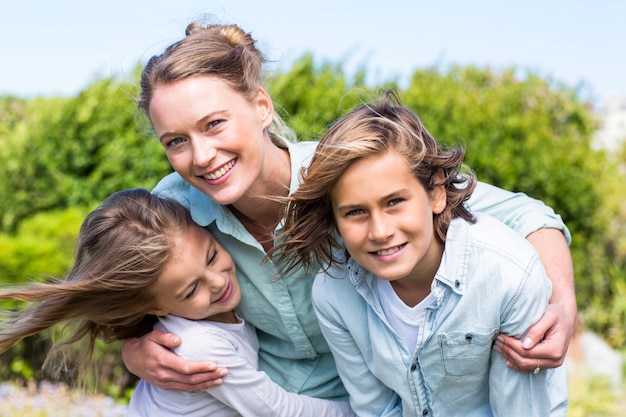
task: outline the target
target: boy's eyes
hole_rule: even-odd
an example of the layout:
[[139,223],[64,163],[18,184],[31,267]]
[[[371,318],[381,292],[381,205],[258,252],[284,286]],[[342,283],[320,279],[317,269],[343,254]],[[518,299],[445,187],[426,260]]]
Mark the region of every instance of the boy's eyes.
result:
[[349,217],[350,216],[355,216],[360,215],[365,213],[366,212],[362,209],[354,209],[345,213],[345,216]]
[[[344,216],[348,217],[349,216],[356,216],[360,215],[365,214],[365,210],[363,209],[354,209],[345,213]],[[405,200],[402,198],[393,198],[387,202],[387,207],[395,206],[403,202]]]

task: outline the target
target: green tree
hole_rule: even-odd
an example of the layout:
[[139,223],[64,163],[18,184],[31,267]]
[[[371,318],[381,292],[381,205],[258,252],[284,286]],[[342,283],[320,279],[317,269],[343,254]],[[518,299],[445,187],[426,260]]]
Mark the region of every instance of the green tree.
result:
[[267,88],[273,99],[276,110],[286,122],[294,131],[299,140],[317,140],[323,135],[329,124],[363,101],[368,101],[372,94],[372,90],[365,86],[365,70],[358,71],[352,80],[346,76],[341,63],[324,62],[320,65],[315,64],[313,55],[306,54],[295,62],[289,71],[277,74],[267,80]]
[[130,84],[111,78],[95,82],[75,97],[67,98],[37,98],[27,104],[24,118],[0,137],[4,146],[0,150],[0,194],[6,197],[0,201],[0,230],[14,230],[21,220],[39,211],[91,204],[122,188],[137,187],[151,188],[159,178],[171,170],[158,141],[148,137],[138,130],[136,121],[140,120],[132,99],[136,94],[135,88]]

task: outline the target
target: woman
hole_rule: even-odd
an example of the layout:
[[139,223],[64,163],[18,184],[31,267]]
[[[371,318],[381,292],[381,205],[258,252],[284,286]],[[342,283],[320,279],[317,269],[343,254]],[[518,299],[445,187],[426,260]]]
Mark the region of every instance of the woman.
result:
[[[208,228],[233,257],[237,265],[243,296],[237,312],[257,328],[260,344],[260,368],[288,390],[323,398],[345,398],[346,392],[339,379],[331,353],[322,335],[311,305],[312,275],[300,268],[281,280],[278,266],[262,260],[280,232],[282,204],[277,197],[286,196],[297,188],[300,168],[307,166],[316,144],[309,142],[289,142],[289,133],[274,111],[272,100],[261,84],[261,71],[264,58],[250,35],[235,25],[192,25],[187,28],[187,36],[150,59],[142,75],[138,106],[149,118],[175,172],[162,179],[153,192],[169,195],[189,208],[195,222]],[[561,365],[571,335],[576,309],[570,256],[564,235],[567,231],[559,216],[541,202],[479,183],[469,204],[473,211],[484,211],[503,221],[529,240],[539,252],[553,283],[554,291],[547,313],[529,332],[523,342],[504,337],[498,339],[495,348],[508,358],[512,369],[530,373],[540,364],[543,370]],[[178,346],[180,338],[156,331],[144,337],[125,343],[123,354],[128,369],[151,383],[166,389],[199,390],[220,382],[227,370],[212,363],[190,363],[179,359],[167,349]]]

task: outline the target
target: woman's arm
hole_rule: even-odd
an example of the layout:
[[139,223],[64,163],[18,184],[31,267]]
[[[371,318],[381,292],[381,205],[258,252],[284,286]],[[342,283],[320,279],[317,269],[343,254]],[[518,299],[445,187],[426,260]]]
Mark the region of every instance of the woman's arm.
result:
[[501,334],[495,346],[496,350],[508,359],[507,364],[516,371],[529,372],[536,367],[537,359],[540,359],[544,369],[557,367],[563,363],[567,349],[573,333],[573,325],[577,310],[574,289],[574,276],[568,244],[571,238],[569,232],[559,216],[549,207],[540,201],[531,198],[522,193],[512,193],[490,185],[479,182],[474,193],[468,202],[471,210],[490,214],[509,226],[528,239],[538,252],[553,286],[552,296],[545,314],[530,330],[524,342]]
[[222,383],[222,378],[229,373],[225,367],[218,367],[214,361],[204,361],[192,362],[179,357],[170,350],[180,346],[181,338],[171,333],[166,333],[160,330],[154,330],[140,338],[130,339],[124,343],[122,351],[123,360],[129,371],[143,379],[147,382],[162,389],[186,391],[200,391]]

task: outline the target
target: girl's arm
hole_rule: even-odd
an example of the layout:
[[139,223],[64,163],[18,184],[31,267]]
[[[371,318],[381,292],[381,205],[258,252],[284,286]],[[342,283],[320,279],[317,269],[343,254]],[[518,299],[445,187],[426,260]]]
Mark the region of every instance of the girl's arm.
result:
[[[209,359],[217,361],[229,369],[229,374],[223,378],[223,383],[207,389],[206,395],[235,410],[244,417],[317,417],[321,416],[336,417],[355,417],[348,403],[320,399],[289,392],[272,381],[267,374],[258,370],[250,361],[249,355],[256,357],[256,348],[240,338],[235,338],[231,331],[211,325],[189,322],[191,325],[180,331],[184,342],[176,352],[189,361],[203,362]],[[176,405],[188,398],[185,393],[180,393],[180,401],[176,397],[176,392],[170,391],[166,400],[168,404]]]
[[577,311],[574,289],[574,276],[568,243],[571,239],[569,232],[559,216],[549,207],[538,200],[533,199],[522,193],[512,193],[490,185],[479,182],[468,203],[471,210],[492,215],[515,230],[529,241],[538,252],[553,286],[552,296],[546,314],[530,329],[526,339],[522,341],[510,337],[500,336],[495,348],[508,359],[507,365],[518,371],[527,372],[535,368],[537,359],[541,359],[545,368],[553,368],[561,365],[565,359],[565,355],[573,333],[573,326]]

